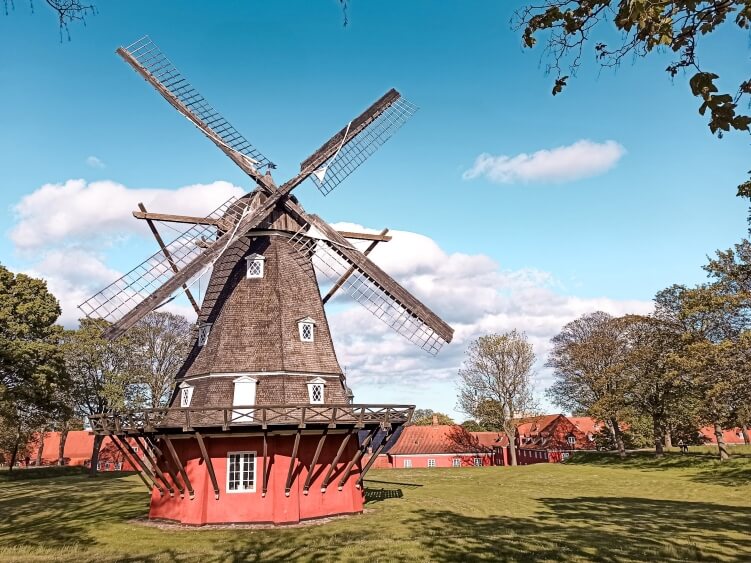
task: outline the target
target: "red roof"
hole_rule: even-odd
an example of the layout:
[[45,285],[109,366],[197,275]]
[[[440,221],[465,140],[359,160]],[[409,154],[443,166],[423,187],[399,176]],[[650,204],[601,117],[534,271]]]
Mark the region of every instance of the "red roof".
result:
[[478,439],[479,445],[489,448],[498,447],[504,447],[508,446],[508,439],[505,434],[497,432],[489,432],[485,431],[483,432],[470,432],[470,434]]
[[578,430],[587,434],[592,435],[597,434],[603,427],[602,423],[591,417],[568,417],[569,420],[576,426]]
[[493,439],[497,438],[498,434],[489,432],[471,433],[459,425],[442,425],[420,426],[413,425],[404,428],[396,443],[389,450],[389,455],[441,454],[466,453],[489,450],[489,446],[483,443],[489,441],[488,437],[478,435],[493,435]]
[[[741,428],[735,428],[731,429],[723,429],[723,437],[726,444],[744,444]],[[708,426],[700,429],[699,432],[704,440],[713,444],[718,443],[712,426]]]
[[564,415],[559,414],[554,414],[550,415],[543,415],[536,417],[527,418],[522,421],[517,428],[517,431],[520,436],[530,436],[537,435],[547,429],[558,419]]

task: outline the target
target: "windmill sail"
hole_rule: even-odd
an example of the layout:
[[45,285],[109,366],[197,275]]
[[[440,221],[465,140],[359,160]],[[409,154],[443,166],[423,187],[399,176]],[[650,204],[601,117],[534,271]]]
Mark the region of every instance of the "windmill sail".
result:
[[222,150],[226,153],[247,172],[253,176],[253,172],[264,167],[273,167],[273,163],[264,156],[222,116],[218,113],[188,81],[152,41],[146,36],[126,47],[121,47],[116,51],[120,56],[157,89],[164,98],[198,127]]
[[[393,88],[357,119],[352,121],[326,143],[315,153],[301,164],[301,170],[305,169],[324,151],[333,152],[312,172],[311,177],[321,193],[327,195],[380,147],[417,111],[417,107],[406,100]],[[355,127],[359,127],[355,134],[351,135]]]

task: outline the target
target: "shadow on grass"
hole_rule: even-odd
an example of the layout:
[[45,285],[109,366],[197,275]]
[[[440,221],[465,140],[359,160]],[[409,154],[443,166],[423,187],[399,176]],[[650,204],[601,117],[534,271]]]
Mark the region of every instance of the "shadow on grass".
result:
[[378,489],[372,488],[366,488],[365,493],[365,502],[368,503],[380,502],[389,499],[400,499],[404,497],[404,495],[401,489],[390,489],[382,488]]

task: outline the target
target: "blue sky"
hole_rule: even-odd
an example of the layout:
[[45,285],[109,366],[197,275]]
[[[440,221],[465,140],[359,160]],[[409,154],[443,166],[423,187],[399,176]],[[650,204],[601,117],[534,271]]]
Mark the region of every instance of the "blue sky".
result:
[[[222,180],[250,189],[249,179],[161,99],[114,54],[115,48],[148,33],[210,102],[279,167],[274,177],[282,181],[297,171],[298,164],[332,134],[393,85],[421,108],[408,124],[339,188],[324,199],[310,183],[296,190],[306,208],[333,222],[347,221],[378,229],[385,226],[426,236],[447,255],[489,258],[505,280],[522,271],[545,274],[546,297],[590,304],[648,302],[656,291],[672,283],[700,283],[706,255],[737,241],[746,234],[747,204],[735,197],[735,186],[746,178],[749,137],[734,133],[721,140],[711,136],[682,75],[671,82],[664,70],[670,56],[624,63],[617,71],[599,71],[589,51],[579,75],[559,97],[550,96],[552,77],[544,74],[539,50],[525,51],[508,23],[518,2],[351,1],[347,28],[337,1],[292,1],[282,2],[150,2],[99,2],[99,13],[84,26],[71,26],[72,41],[60,42],[54,17],[40,4],[33,15],[22,1],[9,16],[0,16],[0,219],[3,235],[0,262],[15,269],[55,274],[38,267],[44,253],[61,240],[22,249],[9,237],[20,221],[17,204],[46,184],[61,184],[72,179],[116,182],[130,189],[170,189]],[[574,144],[581,140],[619,143],[625,153],[602,173],[572,181],[496,183],[485,177],[463,179],[480,153],[512,156]],[[441,375],[412,386],[409,373],[399,380],[365,374],[369,362],[359,361],[358,400],[408,400],[447,411],[453,408],[453,379],[462,344],[437,368]],[[748,72],[748,34],[731,30],[702,41],[702,64],[720,74],[728,89]],[[155,248],[147,238],[129,234],[94,249],[71,237],[63,246],[94,252],[108,268],[121,271]],[[492,325],[461,318],[466,335]],[[415,374],[424,360],[429,374],[435,360],[417,355],[410,359]],[[539,299],[538,293],[514,292],[512,301]],[[439,312],[445,306],[422,297]],[[94,156],[102,166],[86,164]],[[726,61],[727,52],[742,55]]]

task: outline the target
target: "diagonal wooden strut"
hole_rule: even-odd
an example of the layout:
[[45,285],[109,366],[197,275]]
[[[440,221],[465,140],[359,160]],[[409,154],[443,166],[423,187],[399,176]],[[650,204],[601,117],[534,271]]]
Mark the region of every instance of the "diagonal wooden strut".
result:
[[165,470],[180,494],[180,498],[184,498],[184,488],[181,483],[164,453],[154,440],[147,437],[146,436],[145,441],[150,444],[156,454],[156,461],[158,465],[159,458],[161,458],[164,464]]
[[157,213],[145,211],[143,205],[139,204],[140,211],[136,211],[132,212],[133,217],[143,220],[150,221],[157,221],[174,223],[204,225],[216,226],[226,230],[227,226],[226,221],[218,218],[190,216],[173,214]]
[[159,492],[161,496],[164,496],[165,492],[164,488],[160,485],[158,480],[143,459],[139,457],[125,437],[119,436],[114,436],[119,438],[122,444],[131,455],[131,456],[138,464],[136,467],[140,466],[141,470],[146,474],[153,483],[153,485]]
[[309,490],[312,479],[315,473],[315,468],[317,463],[325,441],[328,433],[328,428],[325,428],[323,431],[312,460],[309,469],[303,489],[303,494],[307,495]]
[[166,487],[171,497],[174,497],[174,489],[165,475],[159,466],[156,458],[151,450],[150,446],[144,439],[143,443],[138,436],[133,436],[134,440],[144,452],[145,456],[151,464],[153,470]]
[[342,490],[351,473],[352,468],[359,460],[365,452],[380,428],[377,426],[370,432],[346,467],[343,475],[338,484],[338,490]]
[[294,470],[296,465],[297,459],[297,455],[302,429],[299,427],[295,435],[295,439],[291,456],[290,461],[285,487],[285,496],[289,496],[294,475]]
[[163,435],[163,439],[172,458],[178,469],[186,489],[187,489],[191,500],[195,498],[195,493],[186,471],[169,437]]
[[321,487],[321,492],[325,493],[328,487],[329,482],[343,453],[345,450],[347,444],[354,432],[354,428],[349,428],[336,454],[334,459],[331,464],[323,481]]
[[147,487],[150,492],[154,486],[153,482],[149,483],[148,477],[145,472],[144,472],[139,468],[139,464],[132,460],[130,456],[120,443],[116,436],[111,436],[111,440],[115,445],[121,453],[123,455],[123,459],[129,463],[133,467],[140,478]]
[[376,450],[373,452],[371,457],[361,471],[360,475],[357,481],[356,486],[358,488],[362,488],[365,475],[377,459],[377,458],[386,446],[388,442],[393,435],[394,431],[394,427],[389,427],[388,432],[384,435],[383,439]]
[[208,454],[203,438],[199,432],[194,432],[199,445],[200,450],[208,471],[213,487],[215,494],[215,499],[218,500],[220,491],[216,477],[212,461]]
[[271,464],[270,465],[268,455],[267,434],[267,430],[264,429],[263,436],[263,454],[264,464],[263,469],[262,492],[262,497],[265,497],[268,489],[268,482]]
[[[159,246],[173,271],[177,273],[179,270],[173,259],[156,227],[151,219],[146,218],[147,223]],[[188,299],[197,315],[200,314],[200,308],[186,284],[183,284],[183,288]],[[144,214],[147,212],[143,203],[138,203],[139,208]]]
[[[336,292],[356,270],[356,266],[351,266],[336,282],[328,292],[322,299],[323,304],[326,304],[328,301]],[[375,248],[380,240],[375,238],[362,254],[365,256],[369,255],[371,251]],[[378,236],[385,237],[389,230],[388,228],[384,228]],[[340,232],[340,234],[346,237],[347,233]],[[353,236],[348,238],[354,238]]]

